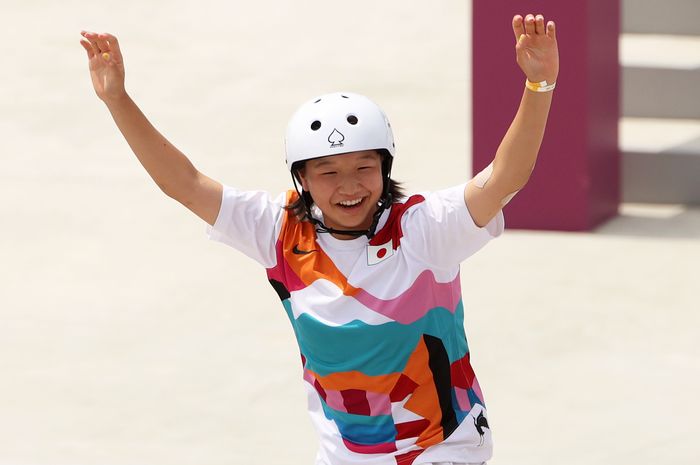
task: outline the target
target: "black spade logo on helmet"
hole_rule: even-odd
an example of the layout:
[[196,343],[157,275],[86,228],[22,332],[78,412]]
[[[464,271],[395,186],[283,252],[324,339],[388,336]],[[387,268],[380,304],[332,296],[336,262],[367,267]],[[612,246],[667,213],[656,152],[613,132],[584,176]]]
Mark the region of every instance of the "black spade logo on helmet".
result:
[[336,129],[334,129],[332,133],[329,135],[328,140],[331,144],[331,148],[342,147],[343,145],[343,141],[345,140],[345,136]]

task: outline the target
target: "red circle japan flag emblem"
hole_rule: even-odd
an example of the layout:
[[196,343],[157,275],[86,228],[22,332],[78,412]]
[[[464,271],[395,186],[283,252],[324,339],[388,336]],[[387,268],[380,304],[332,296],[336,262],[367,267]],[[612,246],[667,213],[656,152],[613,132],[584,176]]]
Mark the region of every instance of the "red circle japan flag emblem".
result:
[[393,245],[391,239],[387,243],[379,245],[367,245],[367,257],[368,265],[375,265],[393,256],[394,252]]

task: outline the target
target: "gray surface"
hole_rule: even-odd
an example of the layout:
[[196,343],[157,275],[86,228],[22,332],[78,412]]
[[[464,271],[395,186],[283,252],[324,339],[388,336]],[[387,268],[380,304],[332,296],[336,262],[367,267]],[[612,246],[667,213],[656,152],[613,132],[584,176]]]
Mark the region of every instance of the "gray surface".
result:
[[[638,67],[622,67],[622,116],[633,117],[676,118],[700,119],[700,68],[690,70],[680,69],[646,68]],[[700,57],[700,46],[696,54]]]
[[[4,218],[0,239],[0,465],[173,465],[259,463],[310,464],[316,444],[305,413],[298,353],[285,315],[262,270],[243,256],[204,239],[202,222],[159,192],[134,159],[91,90],[78,31],[87,27],[119,33],[126,54],[129,89],[154,122],[209,175],[236,186],[280,191],[290,184],[282,159],[283,127],[297,104],[315,94],[339,88],[372,95],[390,115],[400,149],[395,172],[412,189],[430,189],[463,181],[470,172],[467,99],[467,12],[462,1],[426,2],[269,2],[246,4],[227,2],[60,2],[15,0],[4,3],[0,45],[3,67],[0,89],[0,218]],[[700,349],[698,345],[697,264],[700,258],[700,210],[627,206],[623,215],[592,234],[509,232],[463,265],[467,327],[475,365],[486,395],[496,442],[495,464],[696,464]]]
[[680,147],[673,150],[662,152],[622,152],[622,174],[623,200],[639,202],[700,205],[700,148],[697,140]]
[[650,33],[700,35],[700,24],[698,20],[700,16],[700,3],[696,0],[666,0],[662,2],[655,0],[622,0],[623,31],[627,33]]
[[[666,128],[675,134],[680,127],[700,122],[700,27],[697,22],[700,17],[700,3],[696,0],[673,0],[662,3],[645,0],[626,0],[623,9],[624,31],[637,33],[624,35],[621,41],[621,64],[622,117],[628,119],[648,120],[648,124],[641,124],[631,140],[622,141],[622,200],[631,202],[680,203],[700,206],[700,131],[682,140],[670,145],[664,143],[669,136],[662,128]],[[650,140],[650,134],[644,133],[645,127],[657,133],[656,140]],[[657,129],[653,126],[657,120],[661,123]]]
[[662,203],[700,204],[700,120],[690,119],[646,118],[622,118],[619,127],[620,144],[622,155],[622,176],[623,198],[627,201]]

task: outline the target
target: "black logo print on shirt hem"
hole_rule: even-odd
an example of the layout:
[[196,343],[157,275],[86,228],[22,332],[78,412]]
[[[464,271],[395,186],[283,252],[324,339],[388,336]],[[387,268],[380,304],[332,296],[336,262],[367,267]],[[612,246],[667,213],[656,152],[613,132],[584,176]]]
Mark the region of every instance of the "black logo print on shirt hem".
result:
[[483,428],[490,429],[487,420],[482,411],[478,416],[474,418],[474,424],[476,429],[480,436],[480,442],[479,446],[483,446],[485,432]]
[[309,254],[313,252],[316,252],[316,249],[308,250],[301,250],[298,248],[298,244],[296,244],[293,249],[292,251],[294,254],[303,255]]

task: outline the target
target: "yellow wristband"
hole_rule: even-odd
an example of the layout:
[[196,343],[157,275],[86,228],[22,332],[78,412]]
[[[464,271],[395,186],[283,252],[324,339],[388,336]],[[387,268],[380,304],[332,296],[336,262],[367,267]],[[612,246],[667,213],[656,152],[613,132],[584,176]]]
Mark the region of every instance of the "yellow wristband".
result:
[[538,92],[542,93],[545,92],[550,92],[554,90],[556,86],[556,82],[551,84],[546,81],[536,82],[532,82],[526,79],[526,88],[534,92]]

